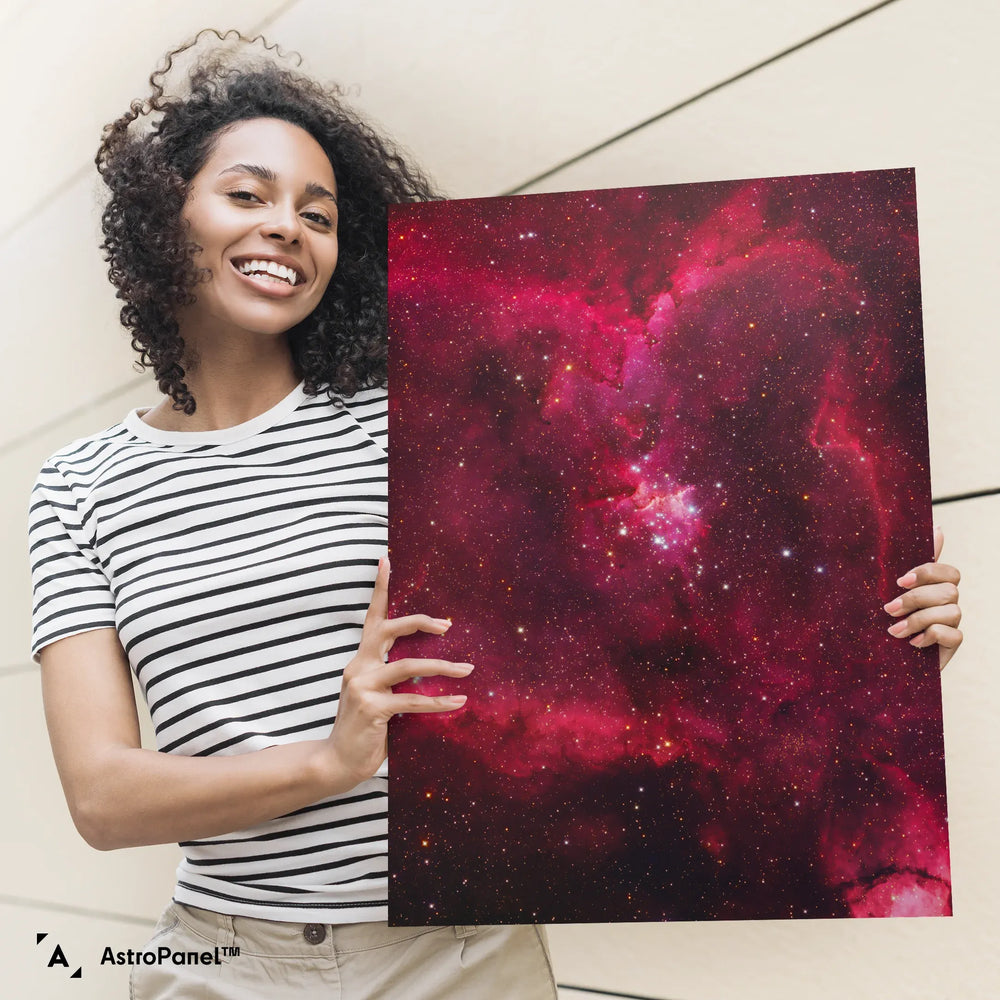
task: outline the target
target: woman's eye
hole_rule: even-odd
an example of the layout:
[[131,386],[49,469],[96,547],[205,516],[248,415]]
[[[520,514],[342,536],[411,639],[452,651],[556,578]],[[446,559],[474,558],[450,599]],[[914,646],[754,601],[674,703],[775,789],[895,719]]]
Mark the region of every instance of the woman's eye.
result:
[[235,200],[249,201],[252,200],[259,200],[253,192],[246,190],[237,190],[235,191],[228,192],[229,197]]
[[303,217],[313,222],[328,228],[332,228],[332,220],[320,213],[310,212],[303,213]]

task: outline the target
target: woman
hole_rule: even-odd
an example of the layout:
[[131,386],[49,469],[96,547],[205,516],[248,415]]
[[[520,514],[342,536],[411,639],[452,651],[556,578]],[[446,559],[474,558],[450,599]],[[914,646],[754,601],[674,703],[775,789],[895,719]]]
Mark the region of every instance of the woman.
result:
[[[155,936],[174,952],[238,946],[241,953],[220,966],[144,966],[133,971],[136,997],[321,997],[339,982],[345,997],[555,996],[545,945],[535,928],[387,928],[386,723],[397,712],[452,712],[466,699],[393,693],[392,685],[417,676],[466,677],[472,666],[440,660],[383,660],[396,637],[418,631],[443,634],[450,622],[422,615],[386,620],[386,203],[433,196],[427,182],[321,86],[272,63],[249,69],[217,55],[196,66],[183,99],[164,96],[162,72],[152,77],[153,96],[107,127],[96,163],[112,194],[102,221],[111,276],[125,302],[121,318],[166,397],[158,405],[61,451],[45,465],[33,494],[31,536],[36,602],[33,652],[40,658],[47,719],[59,772],[76,826],[99,849],[179,841],[184,850],[175,893]],[[141,750],[129,669],[142,684],[161,753]]]
[[[416,615],[390,621],[386,615],[385,204],[434,197],[426,181],[316,83],[274,65],[250,69],[216,56],[196,65],[184,98],[165,96],[162,72],[152,76],[153,95],[107,128],[96,162],[112,194],[103,219],[110,275],[125,302],[121,317],[166,398],[55,454],[43,468],[33,494],[31,536],[35,592],[34,652],[41,661],[46,712],[54,753],[74,820],[88,842],[101,849],[179,840],[184,853],[174,894],[153,939],[176,952],[240,946],[240,955],[211,966],[150,966],[134,970],[135,997],[321,997],[340,984],[343,997],[553,997],[555,991],[543,942],[535,928],[387,928],[386,919],[386,722],[396,712],[453,712],[465,699],[396,694],[392,685],[417,676],[465,677],[472,665],[436,660],[383,660],[396,637],[420,631],[443,635],[449,620]],[[958,646],[957,570],[930,562],[900,581],[907,593],[885,609],[917,644],[940,643],[943,659]],[[141,750],[129,671],[135,672],[149,706],[161,753]]]

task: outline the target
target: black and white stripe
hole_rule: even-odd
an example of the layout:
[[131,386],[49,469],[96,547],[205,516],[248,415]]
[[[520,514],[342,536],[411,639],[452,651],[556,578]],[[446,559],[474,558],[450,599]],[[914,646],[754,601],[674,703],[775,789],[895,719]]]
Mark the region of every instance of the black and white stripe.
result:
[[[162,432],[143,423],[138,410],[104,432],[76,441],[45,463],[32,494],[28,532],[34,585],[33,654],[59,638],[98,628],[115,627],[148,703],[160,751],[188,755],[237,754],[328,734],[335,718],[342,671],[357,647],[387,533],[387,397],[384,390],[365,390],[337,408],[325,395],[308,397],[301,385],[277,406],[243,425],[212,432]],[[180,902],[227,913],[275,919],[346,922],[386,919],[386,764],[377,775],[348,793],[229,836],[184,843],[175,897]]]

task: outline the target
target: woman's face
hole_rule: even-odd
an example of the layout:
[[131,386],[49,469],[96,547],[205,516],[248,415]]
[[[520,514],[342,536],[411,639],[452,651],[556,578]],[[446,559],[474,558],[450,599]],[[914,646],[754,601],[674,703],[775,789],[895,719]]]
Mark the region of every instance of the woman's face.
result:
[[263,118],[242,121],[219,135],[211,153],[191,182],[181,217],[189,224],[189,238],[200,247],[194,263],[210,272],[209,280],[195,287],[196,302],[179,315],[182,335],[190,324],[234,328],[260,334],[280,334],[297,324],[316,308],[335,269],[338,256],[336,182],[330,161],[317,141],[304,130],[281,119]]

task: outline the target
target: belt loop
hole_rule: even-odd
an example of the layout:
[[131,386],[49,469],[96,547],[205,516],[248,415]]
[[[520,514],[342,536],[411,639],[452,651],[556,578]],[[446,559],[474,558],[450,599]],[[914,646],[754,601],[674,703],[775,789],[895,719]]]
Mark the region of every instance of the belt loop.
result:
[[462,940],[475,935],[478,931],[478,927],[474,925],[454,925],[454,931],[457,939]]
[[217,944],[220,960],[226,964],[230,961],[232,954],[232,947],[235,942],[235,931],[233,918],[231,915],[219,914],[219,921],[217,939]]

